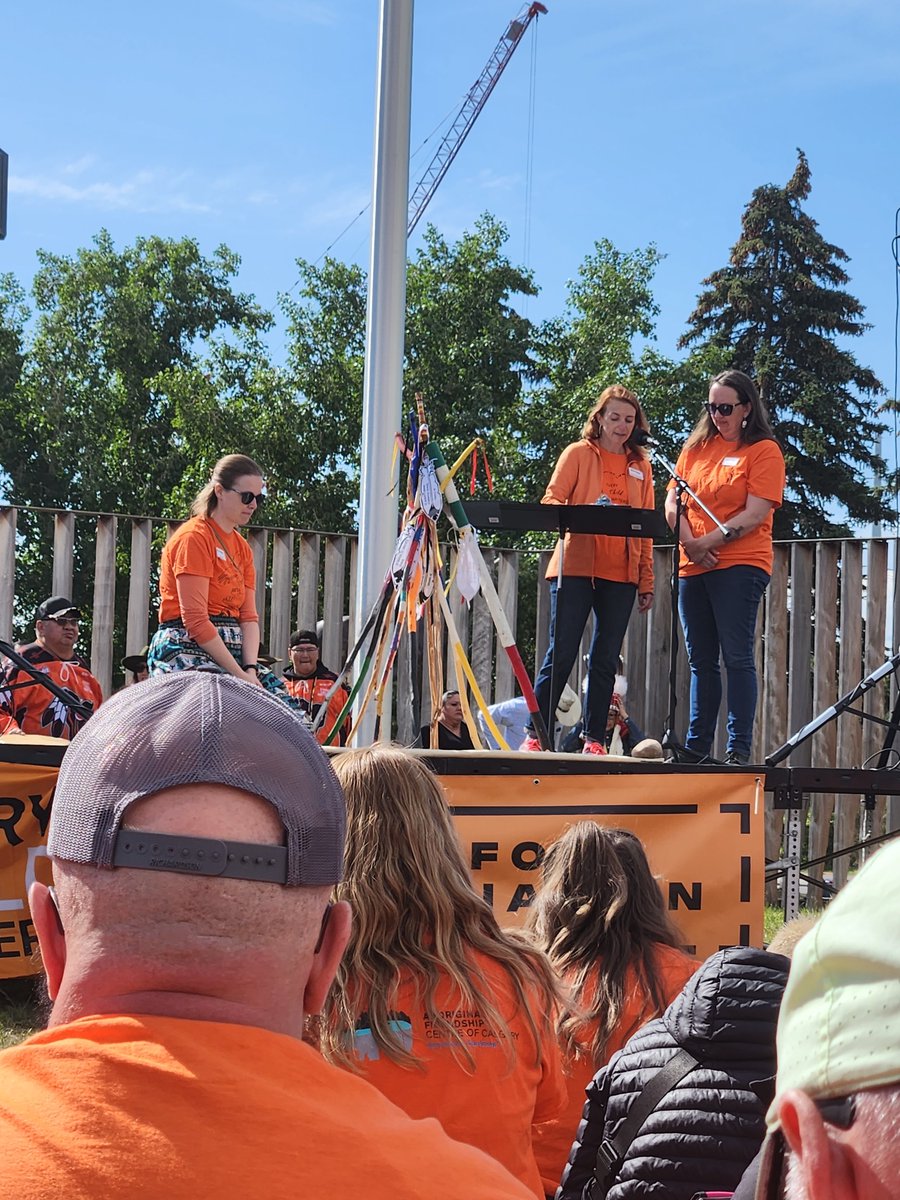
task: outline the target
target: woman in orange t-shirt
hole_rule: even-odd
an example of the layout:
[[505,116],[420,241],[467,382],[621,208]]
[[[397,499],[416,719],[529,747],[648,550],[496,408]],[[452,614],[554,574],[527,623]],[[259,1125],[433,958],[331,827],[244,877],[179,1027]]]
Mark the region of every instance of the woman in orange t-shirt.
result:
[[[754,654],[754,636],[759,605],[771,575],[773,559],[772,535],[774,510],[782,503],[786,466],[755,383],[741,371],[731,370],[720,374],[711,383],[707,404],[678,459],[676,470],[725,527],[724,531],[687,495],[680,521],[679,607],[691,671],[690,722],[685,746],[693,759],[701,760],[711,753],[722,695],[720,657],[724,660],[727,680],[728,735],[725,762],[734,766],[749,762],[758,690]],[[666,501],[666,518],[674,530],[676,515],[675,481],[671,481]]]
[[282,681],[258,661],[260,634],[255,598],[255,571],[251,548],[237,530],[251,521],[265,495],[261,470],[250,457],[235,454],[221,458],[215,465],[209,482],[200,490],[191,507],[191,518],[178,528],[166,544],[161,558],[159,625],[148,650],[149,675],[188,669],[227,673],[261,687],[299,711],[299,705],[288,693]]
[[561,1057],[553,1026],[559,991],[545,956],[499,925],[490,907],[473,888],[445,796],[436,778],[416,756],[398,748],[379,746],[340,753],[333,761],[347,799],[347,839],[344,879],[335,894],[353,904],[353,930],[321,1019],[322,1049],[329,1060],[361,1074],[413,1118],[436,1117],[451,1137],[478,1147],[502,1163],[542,1200],[544,1195],[532,1146],[533,1126],[556,1115],[566,1099]]
[[[653,601],[652,539],[566,533],[560,578],[560,554],[558,545],[549,564],[551,640],[535,683],[535,695],[547,729],[578,654],[585,625],[593,610],[594,630],[588,660],[587,687],[583,710],[584,754],[606,754],[606,724],[619,656],[636,597],[638,612],[647,612]],[[615,505],[653,509],[655,504],[651,466],[635,435],[649,428],[636,395],[621,385],[606,387],[587,417],[580,441],[569,445],[561,454],[541,503],[567,505]],[[542,748],[530,724],[520,749],[537,751]]]
[[662,894],[652,873],[641,841],[631,832],[586,821],[571,826],[546,852],[542,866],[542,882],[527,916],[526,929],[572,992],[572,1008],[561,1013],[556,1026],[566,1056],[568,1099],[564,1113],[536,1130],[535,1149],[545,1193],[552,1197],[560,1181],[585,1103],[585,1090],[595,1074],[641,1025],[662,1013],[700,964],[681,950],[682,936],[667,914]]

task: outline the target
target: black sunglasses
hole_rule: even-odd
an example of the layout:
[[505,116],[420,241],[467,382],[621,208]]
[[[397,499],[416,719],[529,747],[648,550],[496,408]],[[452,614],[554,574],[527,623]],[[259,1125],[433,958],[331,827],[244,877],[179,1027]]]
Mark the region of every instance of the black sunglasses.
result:
[[239,495],[243,504],[248,505],[255,502],[257,506],[260,506],[266,498],[265,493],[256,494],[250,491],[241,491],[231,487],[224,489]]
[[[712,403],[706,403],[705,407],[710,416],[714,416],[717,412],[726,417],[731,415],[737,405],[729,403],[720,404]],[[739,402],[740,405],[745,402]]]

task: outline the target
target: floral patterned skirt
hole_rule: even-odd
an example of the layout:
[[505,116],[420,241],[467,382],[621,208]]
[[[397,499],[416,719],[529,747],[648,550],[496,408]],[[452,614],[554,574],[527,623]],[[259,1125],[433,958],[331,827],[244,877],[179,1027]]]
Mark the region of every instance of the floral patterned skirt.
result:
[[[222,674],[226,673],[189,635],[186,629],[176,621],[167,621],[160,626],[151,639],[148,655],[148,669],[151,676],[185,670],[203,671]],[[308,728],[310,723],[302,703],[291,696],[282,680],[266,667],[260,665],[258,677],[263,688],[294,711]],[[242,660],[242,629],[237,619],[224,616],[212,616],[210,619],[227,649],[239,664]]]

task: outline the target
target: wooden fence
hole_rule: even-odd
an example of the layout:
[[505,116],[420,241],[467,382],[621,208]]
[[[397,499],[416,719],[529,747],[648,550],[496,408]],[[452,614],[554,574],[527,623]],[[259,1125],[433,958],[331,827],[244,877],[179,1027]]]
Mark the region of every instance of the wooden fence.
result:
[[[758,762],[885,661],[897,646],[900,621],[896,539],[873,538],[777,543],[774,569],[757,628],[757,662],[761,686],[752,757]],[[89,641],[81,647],[106,694],[121,680],[117,658],[141,650],[152,631],[159,546],[176,525],[155,518],[0,507],[0,639],[31,638],[31,615],[16,608],[16,559],[22,554],[46,564],[47,594],[69,594],[90,611]],[[322,660],[334,668],[343,661],[348,631],[356,622],[356,538],[294,529],[250,528],[248,536],[256,564],[258,609],[269,652],[286,657],[290,630],[322,623]],[[671,547],[655,548],[656,594],[650,614],[633,617],[624,648],[630,712],[648,735],[660,737],[667,722],[671,644]],[[538,668],[547,644],[549,596],[543,577],[549,552],[485,548],[485,555],[509,621]],[[487,608],[480,596],[466,609],[452,588],[451,601],[476,678],[486,698],[495,702],[515,694],[512,670],[497,642]],[[786,765],[859,767],[867,764],[884,742],[884,728],[847,714],[825,726],[790,756]],[[859,799],[821,795],[813,798],[808,813],[808,856],[813,858],[857,840]],[[898,690],[893,673],[864,696],[864,710],[883,718],[892,711]],[[688,669],[678,628],[676,733],[683,736],[688,714]],[[398,704],[395,737],[407,745],[415,737],[416,716]],[[93,554],[93,595],[84,595],[76,565]],[[780,815],[770,814],[767,850],[775,858],[781,841]],[[834,861],[835,881],[841,882],[847,870],[846,857]],[[878,800],[874,831],[883,829],[885,802]],[[423,681],[423,721],[430,715],[427,679]],[[717,752],[723,750],[724,724],[721,720]],[[577,688],[583,666],[577,665],[572,682]],[[409,669],[401,660],[398,679]]]

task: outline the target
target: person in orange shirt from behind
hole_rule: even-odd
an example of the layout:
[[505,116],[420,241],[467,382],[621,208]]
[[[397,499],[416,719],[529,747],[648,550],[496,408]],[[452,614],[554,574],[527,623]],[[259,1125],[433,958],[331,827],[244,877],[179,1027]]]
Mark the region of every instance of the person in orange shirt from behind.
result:
[[562,1115],[536,1130],[535,1150],[546,1195],[555,1194],[585,1105],[585,1090],[595,1074],[641,1025],[662,1013],[700,964],[680,949],[683,939],[666,911],[661,890],[653,876],[642,843],[632,832],[585,821],[570,827],[547,851],[542,865],[542,884],[528,913],[527,928],[538,947],[545,950],[563,981],[573,990],[572,1010],[562,1012],[556,1026],[567,1058],[568,1103]]
[[364,1080],[331,1066],[304,1039],[305,1018],[320,1009],[351,927],[349,906],[330,899],[342,872],[345,818],[343,794],[326,756],[288,707],[266,691],[226,674],[191,670],[160,675],[113,695],[65,753],[48,828],[55,887],[32,883],[30,901],[53,1005],[47,1029],[0,1053],[0,1199],[97,1198],[104,1200],[287,1200],[364,1195],[369,1200],[529,1200],[528,1190],[487,1155],[451,1140],[434,1120],[414,1121]]
[[[434,775],[410,751],[378,746],[339,754],[333,762],[347,799],[348,833],[344,882],[335,890],[338,898],[352,901],[354,921],[347,953],[322,1013],[322,1046],[327,1059],[363,1076],[412,1117],[436,1117],[451,1137],[488,1152],[542,1200],[543,1191],[533,1149],[533,1127],[556,1116],[566,1099],[561,1057],[553,1026],[559,991],[546,957],[499,925],[490,907],[473,888],[444,793]],[[443,1196],[443,1181],[434,1180],[434,1196]]]
[[[35,641],[21,648],[20,654],[32,667],[44,674],[75,701],[86,704],[95,712],[103,700],[101,685],[75,650],[80,628],[81,612],[68,597],[54,596],[42,601],[37,610],[35,624]],[[71,740],[91,715],[73,709],[11,661],[5,661],[0,676],[0,734],[36,734]]]
[[[314,630],[297,630],[291,635],[289,645],[291,665],[284,673],[283,680],[290,695],[300,702],[314,725],[327,695],[338,677],[320,662],[320,648],[318,636]],[[315,731],[315,735],[320,744],[324,744],[332,730],[348,698],[348,691],[342,685],[335,692],[328,704],[325,718]],[[341,724],[337,735],[330,744],[345,746],[350,729],[349,715]]]

